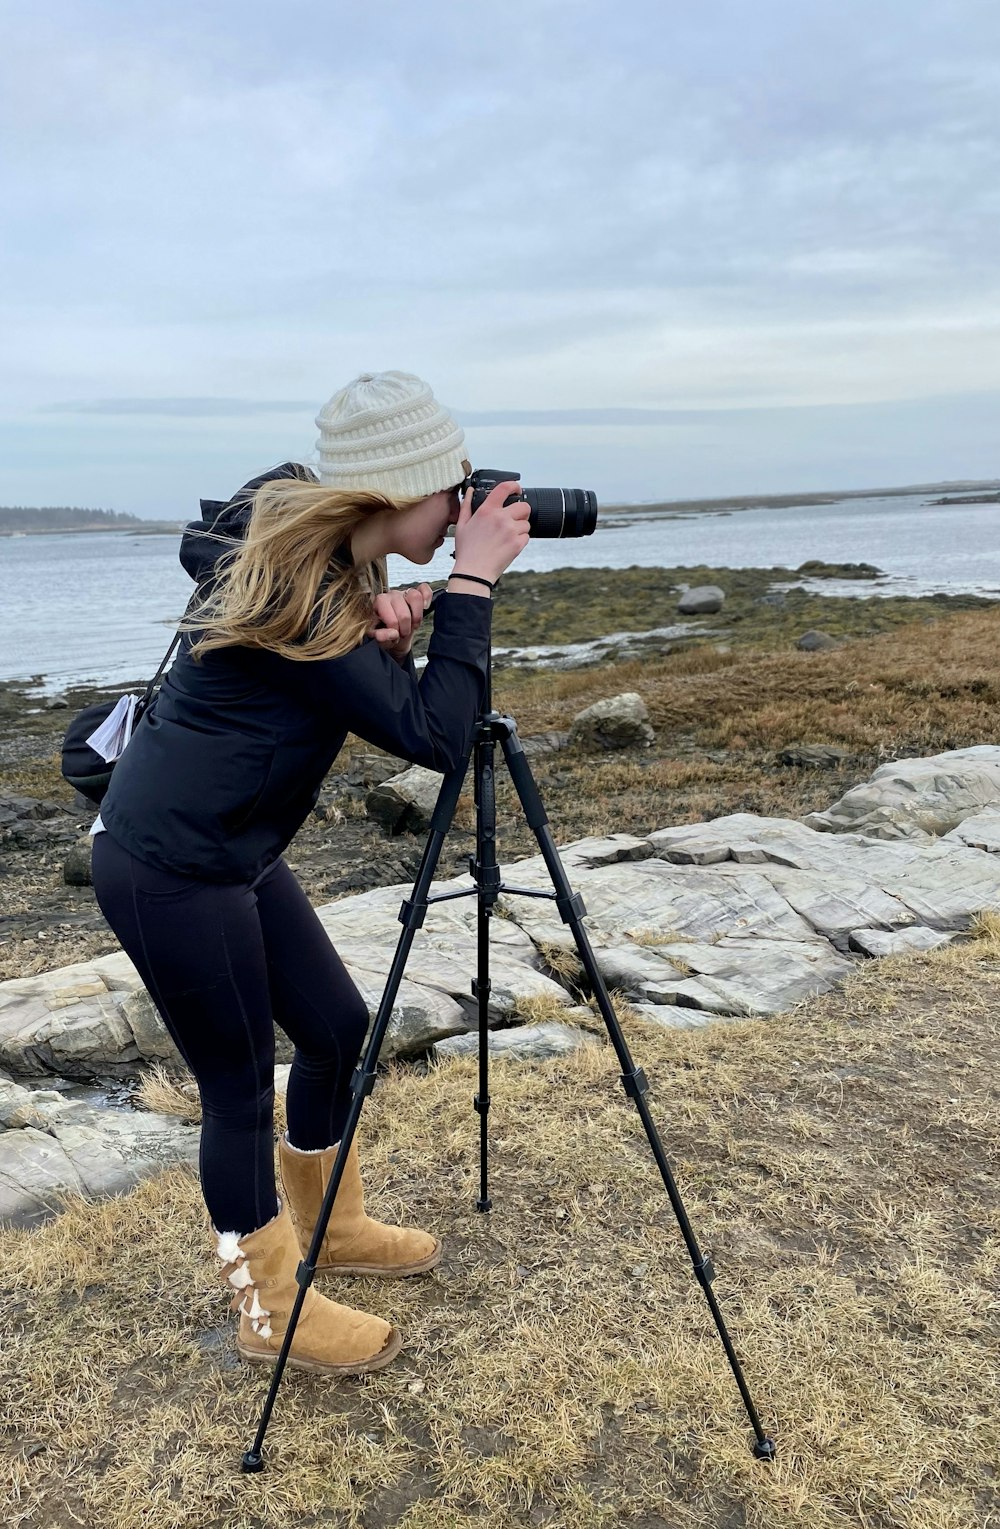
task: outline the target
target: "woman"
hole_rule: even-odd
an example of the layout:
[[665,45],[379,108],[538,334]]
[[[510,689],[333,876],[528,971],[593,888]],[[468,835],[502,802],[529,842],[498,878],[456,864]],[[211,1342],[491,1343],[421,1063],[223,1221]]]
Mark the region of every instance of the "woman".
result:
[[[474,515],[459,490],[470,469],[461,452],[464,435],[419,377],[394,371],[362,375],[335,395],[318,415],[319,473],[290,462],[249,481],[205,523],[192,523],[182,536],[181,561],[197,582],[196,606],[182,622],[179,653],[115,770],[94,829],[93,880],[99,906],[135,965],[199,1088],[202,1108],[199,1173],[225,1284],[240,1310],[237,1350],[246,1361],[277,1359],[295,1296],[297,1264],[307,1252],[351,1102],[351,1079],[369,1025],[366,1006],[282,853],[317,801],[322,782],[350,731],[393,753],[446,774],[467,755],[485,691],[493,584],[529,540],[529,510],[514,482],[497,486]],[[350,1148],[316,1271],[408,1276],[430,1269],[441,1257],[441,1243],[425,1231],[384,1225],[365,1215],[356,1139]],[[402,1347],[399,1332],[381,1318],[333,1302],[308,1286],[287,1362],[327,1373],[356,1373],[388,1365]],[[410,645],[431,597],[430,587],[387,590],[386,554],[428,563],[451,525],[455,527],[455,569],[437,603],[425,670],[418,682]],[[287,1090],[287,1132],[278,1143],[283,1199],[276,1192],[273,1145],[274,1022],[296,1046]]]

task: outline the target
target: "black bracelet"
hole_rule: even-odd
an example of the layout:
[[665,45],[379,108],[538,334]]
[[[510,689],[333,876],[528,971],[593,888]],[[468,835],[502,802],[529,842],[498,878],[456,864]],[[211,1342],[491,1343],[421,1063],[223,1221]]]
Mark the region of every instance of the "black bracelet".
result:
[[452,573],[449,577],[457,577],[481,583],[487,586],[491,591],[495,590],[495,584],[485,579],[478,576],[468,575],[460,573]]

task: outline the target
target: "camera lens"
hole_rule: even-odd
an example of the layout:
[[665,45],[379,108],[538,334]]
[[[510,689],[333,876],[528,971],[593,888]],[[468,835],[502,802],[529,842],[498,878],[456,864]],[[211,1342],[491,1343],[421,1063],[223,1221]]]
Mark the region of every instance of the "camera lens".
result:
[[592,534],[596,526],[598,510],[595,494],[591,491],[579,489],[545,488],[525,488],[521,494],[531,507],[529,522],[530,533],[533,537],[548,538],[579,537]]
[[[508,503],[517,496],[530,505],[529,532],[532,537],[549,538],[579,537],[592,534],[596,527],[598,511],[596,496],[592,491],[577,489],[521,487],[519,495],[512,495]],[[473,490],[471,508],[473,514],[485,500],[490,491],[500,483],[518,480],[519,474],[493,469],[478,469],[468,480]]]

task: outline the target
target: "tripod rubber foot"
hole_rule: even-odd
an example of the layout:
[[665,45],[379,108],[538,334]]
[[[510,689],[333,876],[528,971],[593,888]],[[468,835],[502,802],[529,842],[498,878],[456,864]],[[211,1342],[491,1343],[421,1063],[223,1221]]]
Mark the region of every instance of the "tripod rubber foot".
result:
[[492,1200],[488,1196],[486,1199],[478,1198],[476,1204],[477,1210],[481,1212],[489,1212],[492,1208]]
[[774,1443],[769,1437],[764,1439],[755,1441],[752,1450],[755,1458],[767,1461],[773,1461],[776,1456],[776,1448]]
[[262,1471],[264,1467],[263,1459],[261,1453],[256,1453],[252,1450],[247,1450],[242,1457],[241,1468],[244,1473],[256,1473]]

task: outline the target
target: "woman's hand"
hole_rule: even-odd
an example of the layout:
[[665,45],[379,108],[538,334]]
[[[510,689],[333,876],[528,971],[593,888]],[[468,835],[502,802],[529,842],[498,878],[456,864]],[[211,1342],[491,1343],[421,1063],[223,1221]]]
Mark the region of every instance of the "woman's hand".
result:
[[521,497],[522,487],[517,480],[498,483],[488,494],[474,516],[472,512],[473,488],[469,487],[461,503],[459,516],[455,528],[455,574],[460,570],[471,574],[484,575],[491,581],[497,580],[530,539],[531,506]]
[[429,584],[423,583],[405,590],[390,590],[375,597],[373,604],[376,621],[368,630],[368,635],[373,635],[379,644],[401,663],[410,652],[413,638],[422,620],[433,593]]

